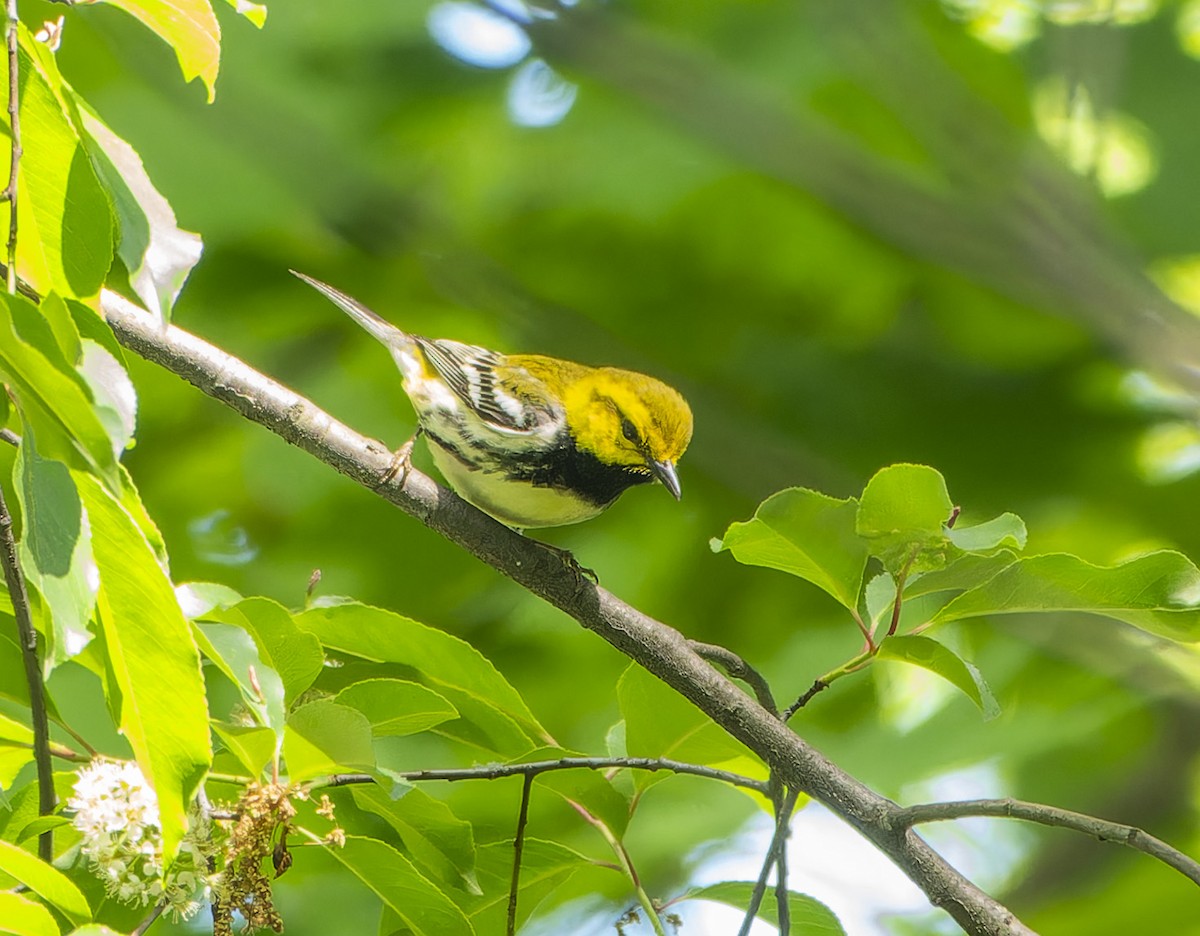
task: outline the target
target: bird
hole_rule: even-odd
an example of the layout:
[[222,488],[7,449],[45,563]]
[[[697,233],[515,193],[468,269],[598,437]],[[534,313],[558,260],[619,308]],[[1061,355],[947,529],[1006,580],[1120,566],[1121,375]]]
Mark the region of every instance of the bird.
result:
[[[321,281],[293,270],[293,274],[323,294],[388,349],[402,376],[403,388],[413,405],[435,465],[457,494],[501,523],[518,530],[563,526],[591,519],[606,510],[630,487],[658,481],[678,500],[682,494],[676,465],[691,441],[694,416],[681,393],[654,377],[610,366],[594,366],[537,354],[507,354],[449,339],[429,339],[403,331],[354,298]],[[414,438],[397,452],[390,475],[408,463]]]

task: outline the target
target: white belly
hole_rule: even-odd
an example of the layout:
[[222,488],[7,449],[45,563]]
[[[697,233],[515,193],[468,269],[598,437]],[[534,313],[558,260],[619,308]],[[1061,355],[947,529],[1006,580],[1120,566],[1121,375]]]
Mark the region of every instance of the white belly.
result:
[[429,449],[439,470],[457,493],[478,508],[506,525],[520,529],[560,526],[582,521],[600,514],[605,508],[547,487],[539,487],[527,482],[508,480],[501,474],[470,470],[430,438]]

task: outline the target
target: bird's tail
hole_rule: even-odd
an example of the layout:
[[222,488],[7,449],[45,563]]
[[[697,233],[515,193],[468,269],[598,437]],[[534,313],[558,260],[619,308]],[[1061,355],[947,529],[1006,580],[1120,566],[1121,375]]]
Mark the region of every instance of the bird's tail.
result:
[[408,335],[357,300],[321,281],[292,269],[293,274],[320,292],[350,316],[371,335],[391,349],[403,344],[407,344],[410,340]]

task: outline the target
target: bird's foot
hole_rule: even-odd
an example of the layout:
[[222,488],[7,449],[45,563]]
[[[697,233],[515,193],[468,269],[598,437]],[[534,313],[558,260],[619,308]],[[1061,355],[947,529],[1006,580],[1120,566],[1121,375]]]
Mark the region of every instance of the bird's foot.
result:
[[401,485],[403,485],[412,466],[412,456],[415,443],[421,435],[423,430],[419,427],[410,439],[393,452],[389,465],[381,478],[380,487],[388,486],[397,476]]
[[593,569],[582,566],[569,550],[544,542],[538,541],[540,546],[557,556],[564,566],[574,575],[578,587],[582,587],[584,578],[590,579],[595,584],[599,584],[598,576]]

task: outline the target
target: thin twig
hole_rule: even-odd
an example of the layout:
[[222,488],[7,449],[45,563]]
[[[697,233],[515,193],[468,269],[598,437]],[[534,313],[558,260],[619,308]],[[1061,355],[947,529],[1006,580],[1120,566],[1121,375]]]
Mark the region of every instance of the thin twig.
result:
[[694,652],[711,663],[718,664],[733,678],[742,680],[752,688],[759,703],[773,715],[778,716],[778,708],[768,682],[757,670],[736,653],[722,646],[689,640],[688,644]]
[[161,915],[167,907],[167,901],[164,899],[158,902],[132,932],[131,936],[142,936]]
[[629,879],[642,909],[649,919],[656,936],[666,936],[661,917],[658,909],[645,890],[633,864],[632,859],[624,845],[603,820],[594,815],[577,801],[567,800],[570,804],[587,822],[595,827],[605,839],[616,856],[623,872]]
[[895,819],[898,830],[922,823],[970,817],[993,817],[1021,819],[1049,826],[1066,828],[1092,836],[1100,840],[1122,844],[1145,853],[1161,861],[1200,885],[1200,863],[1157,838],[1137,827],[1047,805],[1007,798],[950,802],[915,805],[902,809]]
[[[786,869],[786,859],[782,859],[786,844],[786,839],[792,814],[799,795],[799,790],[792,789],[783,797],[776,809],[775,826],[772,838],[749,902],[738,936],[747,936],[760,908],[772,867],[778,866]],[[788,931],[783,927],[786,920],[786,908],[780,919],[780,936],[786,936]],[[786,879],[785,872],[781,872],[779,879],[786,895]]]
[[[513,776],[533,777],[545,772],[574,769],[630,769],[650,771],[667,771],[715,780],[769,795],[769,785],[765,782],[719,769],[660,758],[626,758],[596,757],[592,758],[564,758],[556,760],[510,764],[490,764],[467,768],[434,769],[395,773],[397,779],[413,782],[434,781],[490,780]],[[370,774],[337,774],[315,781],[313,787],[321,787],[376,783],[378,778]]]
[[18,33],[19,17],[17,0],[6,0],[6,40],[9,87],[7,110],[9,115],[11,134],[10,172],[7,186],[0,195],[0,199],[8,203],[10,215],[6,254],[6,286],[9,295],[17,292],[16,258],[18,224],[18,187],[19,169],[22,152],[19,111],[19,66]]
[[525,774],[522,789],[522,794],[514,843],[513,865],[508,906],[506,936],[515,936],[516,930],[518,895],[523,851],[533,779],[534,774]]
[[[777,827],[776,832],[779,842],[776,852],[776,882],[775,889],[777,908],[777,920],[779,936],[790,936],[790,912],[787,849],[787,838],[790,833],[790,821],[799,793],[793,790],[784,802],[783,808],[777,815]],[[781,826],[783,831],[782,837],[779,833]]]
[[21,443],[21,437],[14,432],[6,428],[0,428],[0,441],[17,448]]
[[[51,815],[57,804],[54,786],[48,718],[43,683],[37,649],[38,641],[32,619],[26,582],[19,564],[16,543],[12,533],[13,520],[0,487],[0,562],[3,566],[5,579],[17,625],[26,678],[29,689],[31,715],[34,738],[33,747],[39,792],[39,815]],[[53,830],[48,829],[39,836],[39,856],[46,862],[53,861]]]
[[790,706],[785,711],[782,717],[785,722],[789,720],[794,714],[806,705],[814,697],[823,690],[827,689],[829,684],[821,679],[817,679],[808,690],[804,693]]

